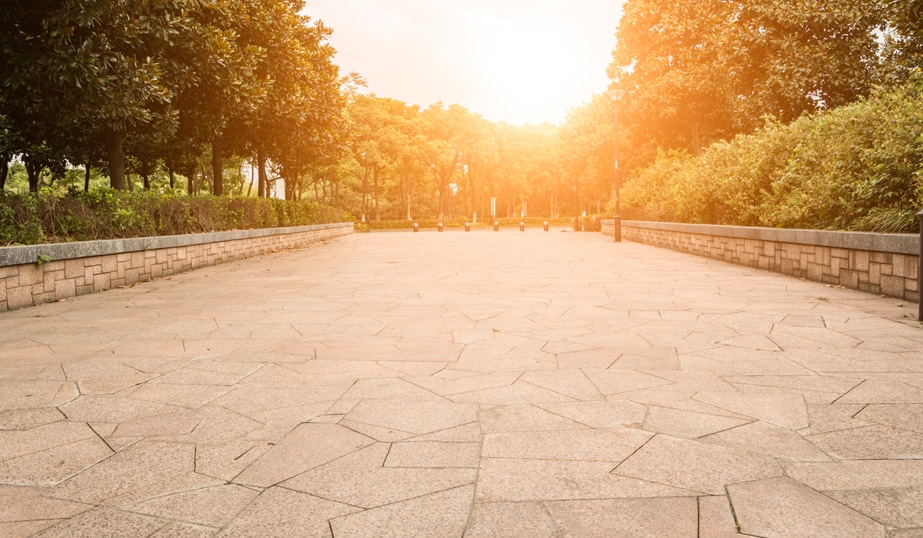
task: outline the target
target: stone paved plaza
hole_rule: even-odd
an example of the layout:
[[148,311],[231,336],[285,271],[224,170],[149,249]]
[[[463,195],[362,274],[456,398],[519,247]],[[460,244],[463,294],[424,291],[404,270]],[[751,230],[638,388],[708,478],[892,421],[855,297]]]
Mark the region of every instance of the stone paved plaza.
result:
[[314,537],[851,537],[923,538],[923,335],[914,305],[630,243],[614,244],[599,234],[529,231],[363,234],[121,289],[0,315],[0,536],[99,537],[309,536]]

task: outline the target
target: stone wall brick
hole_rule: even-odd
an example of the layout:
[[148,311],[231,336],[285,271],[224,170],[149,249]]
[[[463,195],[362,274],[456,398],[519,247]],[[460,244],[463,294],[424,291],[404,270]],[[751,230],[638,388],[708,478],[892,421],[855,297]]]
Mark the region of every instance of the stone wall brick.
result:
[[728,262],[781,273],[834,285],[840,285],[870,293],[883,294],[907,300],[916,300],[919,294],[917,279],[919,268],[919,258],[915,256],[880,252],[860,251],[814,245],[806,245],[678,232],[643,228],[623,227],[623,238],[692,254],[723,260]]
[[55,287],[55,299],[60,300],[76,296],[76,279],[66,279],[57,283]]
[[881,280],[881,268],[880,264],[870,264],[868,273],[869,275],[869,281],[874,284],[880,284]]
[[75,278],[84,274],[86,268],[85,267],[83,259],[75,259],[71,260],[66,260],[64,264],[65,276],[67,278]]
[[870,261],[873,262],[885,264],[892,264],[892,255],[889,253],[873,252],[868,253]]
[[882,294],[894,297],[902,297],[905,290],[905,282],[903,278],[891,276],[886,276],[882,275],[881,286]]
[[19,286],[7,290],[7,303],[10,310],[20,309],[29,306],[33,306],[33,295],[31,286]]
[[34,264],[28,264],[19,266],[20,267],[18,283],[19,286],[28,286],[43,282],[44,278],[44,275],[41,267]]
[[864,271],[868,271],[870,259],[868,251],[850,251],[850,268],[855,270]]
[[101,257],[101,273],[112,273],[117,271],[118,265],[117,260],[115,256],[108,256],[104,257]]

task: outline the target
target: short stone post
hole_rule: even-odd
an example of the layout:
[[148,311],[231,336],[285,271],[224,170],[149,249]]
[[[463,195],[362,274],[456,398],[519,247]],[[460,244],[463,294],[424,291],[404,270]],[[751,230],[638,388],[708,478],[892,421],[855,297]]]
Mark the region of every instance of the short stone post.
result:
[[443,232],[444,228],[444,226],[442,222],[439,222],[437,226],[438,233],[439,232]]
[[415,222],[413,224],[413,231],[414,233],[418,233],[419,231],[419,224]]
[[547,232],[549,231],[549,225],[548,221],[544,221],[543,224],[544,231]]
[[519,225],[520,229],[520,231],[525,231],[525,225],[524,221],[520,221]]

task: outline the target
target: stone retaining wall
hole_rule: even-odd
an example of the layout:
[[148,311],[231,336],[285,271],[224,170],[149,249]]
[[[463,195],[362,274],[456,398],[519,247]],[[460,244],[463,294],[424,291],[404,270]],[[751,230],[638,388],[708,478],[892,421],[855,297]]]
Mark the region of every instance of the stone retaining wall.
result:
[[[920,240],[917,234],[885,234],[723,226],[631,221],[622,221],[622,240],[638,242],[792,276],[919,303]],[[603,234],[613,236],[613,219],[603,220]]]
[[[353,233],[353,223],[320,225],[173,236],[67,243],[0,248],[0,312],[56,301],[79,295],[92,293],[258,255],[275,250],[300,246]],[[37,263],[40,259],[50,261]]]

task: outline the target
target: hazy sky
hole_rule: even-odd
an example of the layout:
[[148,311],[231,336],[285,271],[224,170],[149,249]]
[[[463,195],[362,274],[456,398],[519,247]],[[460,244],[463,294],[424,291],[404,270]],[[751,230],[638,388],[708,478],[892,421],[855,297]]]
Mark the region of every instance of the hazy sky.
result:
[[610,61],[623,0],[307,0],[306,14],[335,30],[330,42],[338,51],[335,61],[343,73],[356,72],[368,80],[367,91],[425,107],[435,102],[457,103],[491,120],[516,124],[549,122],[561,123],[570,109],[590,100],[593,94],[605,91],[608,81],[605,71]]

